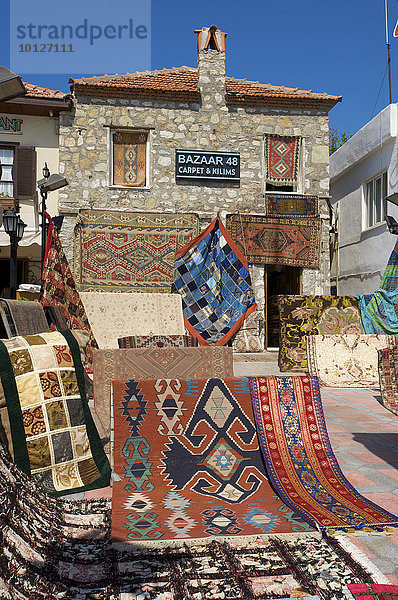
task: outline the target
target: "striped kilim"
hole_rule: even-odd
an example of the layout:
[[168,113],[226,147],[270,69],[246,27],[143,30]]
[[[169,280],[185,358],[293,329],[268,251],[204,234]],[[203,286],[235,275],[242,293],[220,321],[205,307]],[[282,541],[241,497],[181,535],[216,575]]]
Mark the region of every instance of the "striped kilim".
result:
[[327,432],[323,412],[318,379],[307,376],[294,376],[292,377],[261,377],[250,380],[254,412],[260,444],[269,478],[279,497],[293,510],[314,527],[330,533],[334,530],[347,531],[368,528],[381,530],[389,526],[398,526],[398,518],[361,495],[348,481],[343,474],[333,453]]

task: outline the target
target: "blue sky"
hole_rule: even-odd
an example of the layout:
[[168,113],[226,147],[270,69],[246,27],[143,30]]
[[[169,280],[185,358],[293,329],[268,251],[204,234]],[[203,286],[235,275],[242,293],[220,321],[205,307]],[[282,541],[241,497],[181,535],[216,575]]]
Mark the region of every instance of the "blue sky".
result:
[[[343,95],[343,103],[336,106],[330,113],[330,126],[354,133],[374,115],[388,104],[387,74],[377,100],[387,62],[385,31],[384,0],[262,0],[197,0],[193,2],[178,0],[152,0],[148,41],[151,51],[141,63],[137,55],[145,45],[119,47],[100,41],[95,48],[97,69],[96,73],[133,71],[142,63],[153,69],[183,65],[196,66],[196,37],[192,31],[205,25],[215,24],[228,33],[226,70],[228,75],[272,84]],[[70,0],[67,4],[44,0],[30,1],[37,19],[48,24],[48,16],[73,19],[76,24],[86,17],[94,22],[101,12],[109,15],[109,23],[120,23],[134,15],[145,0]],[[13,16],[20,14],[21,0],[0,0],[0,64],[10,66],[10,2]],[[391,36],[398,17],[398,0],[388,0],[389,30],[391,49],[393,101],[398,101],[398,39]],[[68,74],[34,74],[31,69],[29,73],[20,72],[24,80],[37,84],[67,91]],[[67,73],[76,76],[95,74],[91,73]]]

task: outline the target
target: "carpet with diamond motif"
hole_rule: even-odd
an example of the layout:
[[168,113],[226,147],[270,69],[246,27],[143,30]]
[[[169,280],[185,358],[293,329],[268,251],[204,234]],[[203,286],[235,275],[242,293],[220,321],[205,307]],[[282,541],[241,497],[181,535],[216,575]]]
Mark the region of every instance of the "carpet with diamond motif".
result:
[[171,379],[116,381],[113,385],[114,437],[114,470],[122,479],[114,482],[112,504],[112,539],[117,542],[137,542],[222,536],[234,537],[274,532],[311,531],[310,526],[295,516],[274,493],[267,480],[252,415],[251,400],[247,378],[201,380]]
[[198,215],[177,213],[147,213],[101,210],[81,210],[77,220],[74,253],[75,277],[79,291],[101,291],[170,292],[171,287],[175,253],[196,237],[199,231]]

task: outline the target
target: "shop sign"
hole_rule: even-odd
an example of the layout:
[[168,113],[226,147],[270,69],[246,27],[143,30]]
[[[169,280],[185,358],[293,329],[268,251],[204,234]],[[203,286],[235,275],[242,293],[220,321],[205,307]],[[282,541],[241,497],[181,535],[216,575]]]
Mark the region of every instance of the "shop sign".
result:
[[204,151],[196,151],[180,150],[176,149],[176,179],[199,179],[230,181],[240,182],[240,154],[236,153]]
[[6,116],[0,116],[0,133],[17,134],[21,134],[23,133],[21,129],[22,127],[23,119],[12,118],[12,120]]

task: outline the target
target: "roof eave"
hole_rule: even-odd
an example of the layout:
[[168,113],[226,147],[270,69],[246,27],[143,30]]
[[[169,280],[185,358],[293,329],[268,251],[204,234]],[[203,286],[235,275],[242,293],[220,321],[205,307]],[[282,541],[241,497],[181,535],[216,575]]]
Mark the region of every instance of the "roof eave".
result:
[[60,111],[65,110],[69,110],[72,105],[72,100],[70,95],[68,95],[63,98],[38,98],[25,96],[8,100],[0,104],[0,109],[6,106],[8,107],[13,105],[24,106],[35,106],[46,107],[50,109]]
[[[86,84],[81,85],[76,83],[72,86],[75,95],[103,97],[118,98],[127,98],[125,97],[140,99],[187,101],[196,102],[200,101],[200,95],[199,91],[195,92],[191,90],[167,90],[147,88],[117,87],[101,86]],[[226,103],[235,106],[271,106],[275,107],[281,105],[300,108],[318,108],[330,111],[337,103],[342,101],[342,97],[325,97],[281,95],[260,96],[256,96],[241,94],[237,95],[227,92],[226,97]]]

